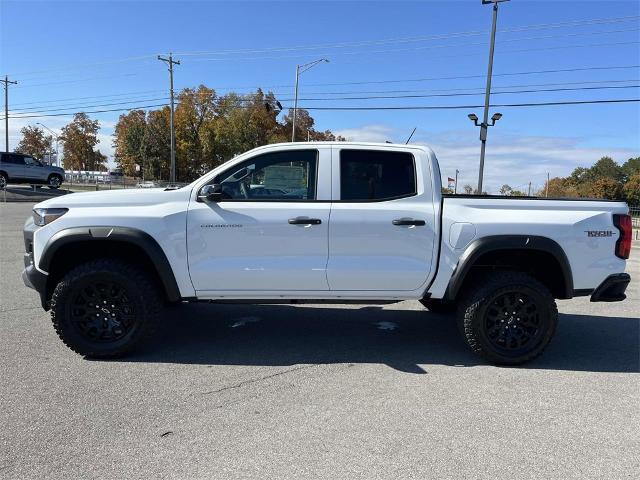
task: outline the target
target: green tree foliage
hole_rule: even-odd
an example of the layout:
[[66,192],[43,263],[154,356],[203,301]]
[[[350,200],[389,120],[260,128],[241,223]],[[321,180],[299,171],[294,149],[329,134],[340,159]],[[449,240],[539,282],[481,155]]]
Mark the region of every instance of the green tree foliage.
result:
[[631,158],[624,163],[621,167],[625,181],[629,179],[634,175],[640,174],[640,157],[634,157],[636,158]]
[[25,126],[20,130],[22,137],[18,145],[15,150],[17,152],[33,156],[34,158],[41,159],[50,152],[51,142],[51,137],[46,135],[42,129],[36,126]]
[[[548,183],[548,197],[587,197],[626,200],[629,204],[634,205],[640,203],[638,187],[636,175],[640,176],[640,157],[631,158],[621,166],[609,157],[603,157],[590,168],[578,167],[566,178],[558,177],[550,179]],[[547,183],[538,193],[539,196],[544,196],[547,190]]]
[[98,170],[106,170],[106,165],[107,157],[95,148],[99,141],[97,135],[99,128],[99,122],[96,120],[92,120],[84,113],[77,113],[69,124],[62,128],[62,133],[59,138],[64,148],[64,166],[66,169],[95,171]]

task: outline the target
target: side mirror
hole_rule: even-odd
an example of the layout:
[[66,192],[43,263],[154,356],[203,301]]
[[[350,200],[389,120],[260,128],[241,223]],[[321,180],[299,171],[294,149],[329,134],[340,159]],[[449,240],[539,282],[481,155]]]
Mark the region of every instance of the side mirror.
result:
[[197,198],[199,202],[220,202],[223,198],[223,194],[222,185],[218,184],[210,184],[204,186],[200,191]]

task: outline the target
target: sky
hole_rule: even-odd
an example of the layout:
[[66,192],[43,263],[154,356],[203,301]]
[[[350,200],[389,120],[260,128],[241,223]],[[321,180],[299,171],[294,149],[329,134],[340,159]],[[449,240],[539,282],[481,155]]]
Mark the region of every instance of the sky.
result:
[[[73,111],[111,110],[166,103],[169,73],[155,55],[171,52],[181,61],[175,72],[176,89],[204,84],[222,94],[229,91],[248,92],[258,87],[273,91],[285,107],[292,105],[296,65],[322,58],[329,59],[300,76],[299,106],[310,110],[319,130],[329,129],[354,141],[390,141],[404,143],[415,126],[412,142],[429,145],[436,152],[444,179],[459,170],[459,186],[477,183],[480,144],[478,129],[466,116],[473,111],[481,117],[487,65],[492,9],[479,0],[369,1],[104,1],[0,1],[0,75],[19,82],[10,86],[10,150],[18,143],[22,126],[40,122],[56,132],[71,120]],[[603,0],[560,1],[514,0],[500,4],[494,67],[492,105],[640,98],[640,2]],[[640,154],[640,102],[531,107],[492,107],[489,113],[502,112],[503,118],[489,130],[485,168],[485,186],[495,194],[503,183],[522,190],[541,188],[547,176],[567,176],[576,166],[589,166],[606,154],[620,163]],[[112,157],[112,132],[121,111],[89,114],[101,123],[99,150]],[[366,107],[470,106],[457,109],[313,110],[318,107]],[[0,139],[4,139],[4,120],[0,124]],[[357,98],[366,96],[411,98]]]

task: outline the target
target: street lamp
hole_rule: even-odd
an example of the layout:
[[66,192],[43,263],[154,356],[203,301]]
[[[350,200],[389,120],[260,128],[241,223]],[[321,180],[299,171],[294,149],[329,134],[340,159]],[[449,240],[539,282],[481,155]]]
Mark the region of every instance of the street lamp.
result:
[[[485,95],[485,99],[483,117],[483,121],[480,125],[481,127],[480,136],[481,144],[480,161],[478,185],[478,193],[482,194],[484,163],[488,122],[488,113],[490,101],[492,74],[496,32],[498,4],[508,0],[482,0],[482,4],[493,4],[492,28],[491,35]],[[493,124],[501,117],[501,115],[496,118],[492,118]],[[470,117],[477,126],[477,121]]]
[[[60,166],[59,158],[58,153],[58,135],[57,135],[50,129],[46,126],[40,122],[37,122],[37,125],[40,125],[50,132],[53,138],[55,138],[56,146],[56,160],[57,166]],[[50,153],[51,151],[51,141],[50,143]],[[49,160],[51,164],[51,154]]]
[[295,94],[294,106],[292,126],[292,142],[295,142],[295,137],[296,119],[297,113],[298,93],[299,75],[310,69],[316,65],[323,62],[328,63],[329,61],[328,59],[322,58],[306,64],[296,66]]

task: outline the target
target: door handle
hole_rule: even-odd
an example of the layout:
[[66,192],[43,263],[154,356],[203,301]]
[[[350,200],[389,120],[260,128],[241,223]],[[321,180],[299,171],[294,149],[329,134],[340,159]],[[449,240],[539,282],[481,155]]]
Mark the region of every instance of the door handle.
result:
[[423,220],[417,220],[409,218],[403,218],[399,219],[394,219],[392,222],[393,225],[400,226],[423,226],[427,223]]
[[320,219],[315,218],[299,217],[295,217],[297,218],[292,218],[288,220],[288,223],[294,225],[318,225],[322,223]]

